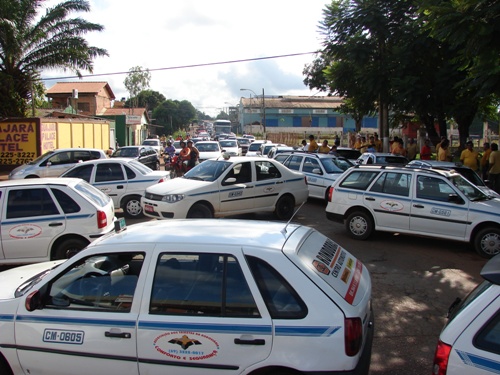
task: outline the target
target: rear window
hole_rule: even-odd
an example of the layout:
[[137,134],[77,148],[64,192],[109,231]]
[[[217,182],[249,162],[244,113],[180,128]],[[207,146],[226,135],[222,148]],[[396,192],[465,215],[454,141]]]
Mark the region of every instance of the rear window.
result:
[[368,171],[354,170],[340,183],[339,187],[361,190],[366,190],[375,178],[380,172],[378,171]]
[[82,181],[75,185],[75,189],[79,192],[90,201],[97,205],[99,207],[104,207],[110,202],[111,198],[96,188],[82,180]]
[[492,284],[488,281],[484,281],[470,292],[467,297],[463,301],[457,298],[454,303],[450,307],[448,313],[448,320],[447,325],[451,322],[468,306],[475,300],[483,294]]

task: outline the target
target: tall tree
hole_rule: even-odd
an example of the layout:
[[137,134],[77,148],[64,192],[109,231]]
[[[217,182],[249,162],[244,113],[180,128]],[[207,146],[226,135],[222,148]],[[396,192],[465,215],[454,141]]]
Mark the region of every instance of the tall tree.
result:
[[68,18],[72,12],[90,12],[90,2],[83,0],[68,0],[46,9],[44,14],[39,14],[46,0],[2,0],[0,6],[0,116],[11,117],[22,117],[27,114],[34,87],[36,88],[40,70],[61,68],[73,71],[80,77],[83,70],[93,73],[93,61],[96,57],[109,55],[106,50],[89,45],[83,36],[91,31],[101,31],[105,28],[101,25],[89,22],[79,17],[75,18]]
[[148,69],[144,70],[139,65],[130,69],[128,74],[124,81],[125,86],[130,95],[131,107],[134,108],[138,107],[138,96],[140,92],[149,88],[151,77],[151,75]]
[[165,96],[158,91],[150,90],[143,90],[138,94],[136,98],[132,98],[126,100],[125,105],[126,108],[132,108],[132,101],[135,99],[137,100],[137,107],[144,107],[149,110],[153,110],[160,104],[166,100]]

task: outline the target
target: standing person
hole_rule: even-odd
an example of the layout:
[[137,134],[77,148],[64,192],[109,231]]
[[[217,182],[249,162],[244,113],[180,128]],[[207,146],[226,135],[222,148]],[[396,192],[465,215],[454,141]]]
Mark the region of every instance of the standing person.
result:
[[361,136],[358,134],[356,137],[355,143],[353,144],[353,148],[354,148],[361,152],[360,150],[361,148],[362,143],[361,142]]
[[390,146],[390,151],[392,154],[396,154],[395,150],[399,148],[399,138],[396,136],[394,136],[392,144]]
[[441,136],[440,138],[440,142],[436,145],[435,150],[436,150],[436,154],[438,154],[440,148],[443,142],[443,141],[447,139],[445,136]]
[[309,146],[307,151],[310,152],[317,152],[318,148],[318,145],[316,141],[315,140],[314,135],[311,134],[309,137]]
[[366,151],[372,153],[377,152],[377,148],[375,143],[375,139],[374,136],[370,136],[368,146]]
[[488,179],[489,161],[489,158],[492,151],[488,142],[483,143],[483,154],[480,163],[483,181]]
[[473,143],[472,141],[468,141],[467,143],[466,141],[466,149],[463,150],[460,157],[460,162],[461,160],[462,164],[476,171],[478,170],[479,158],[479,153],[473,149]]
[[362,136],[361,138],[361,142],[360,151],[362,154],[366,152],[369,145],[365,136]]
[[181,176],[182,175],[183,175],[186,170],[190,160],[190,154],[191,150],[187,147],[187,145],[185,141],[181,141],[180,144],[181,148],[178,159],[177,164],[177,172],[179,172]]
[[341,146],[340,145],[340,139],[338,135],[335,135],[334,144],[337,147]]
[[488,178],[490,183],[490,187],[496,192],[500,194],[500,153],[498,150],[498,144],[492,142],[491,146],[491,151],[489,159],[489,163],[490,167],[489,172],[489,176]]
[[415,159],[418,152],[418,147],[416,143],[413,138],[410,138],[409,141],[408,145],[406,149],[407,153],[407,157],[410,161]]
[[392,154],[404,156],[406,157],[406,150],[403,145],[403,140],[398,138],[398,139],[394,141],[395,145],[396,146],[392,147]]
[[420,159],[423,160],[431,160],[432,152],[431,153],[430,143],[429,139],[425,139],[424,144],[421,149],[420,155]]
[[322,144],[319,148],[318,152],[321,153],[328,154],[330,151],[330,147],[328,145],[328,140],[324,139],[326,140],[323,140]]
[[190,150],[190,157],[188,165],[189,169],[193,168],[193,167],[199,163],[199,151],[194,145],[193,141],[190,138],[187,142],[187,146]]
[[374,140],[376,151],[377,152],[382,152],[383,150],[383,144],[381,140],[379,138],[378,133],[374,133]]
[[437,160],[440,161],[451,161],[452,159],[451,152],[449,148],[449,141],[448,139],[444,139],[440,144],[439,151],[438,149],[437,156]]

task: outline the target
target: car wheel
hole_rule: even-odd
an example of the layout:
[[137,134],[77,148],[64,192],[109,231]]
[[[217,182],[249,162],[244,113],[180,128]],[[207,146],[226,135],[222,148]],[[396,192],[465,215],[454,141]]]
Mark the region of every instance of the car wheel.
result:
[[349,233],[352,238],[360,240],[365,240],[372,234],[374,226],[373,221],[370,215],[364,212],[360,211],[355,211],[350,214],[347,218],[346,223],[346,229]]
[[293,197],[289,195],[285,195],[280,198],[279,199],[276,204],[274,213],[279,220],[288,220],[292,217],[294,212],[295,202]]
[[74,255],[87,246],[88,242],[84,240],[77,238],[70,238],[61,242],[57,247],[53,253],[53,260],[63,259],[67,259]]
[[160,169],[160,162],[158,159],[155,164],[155,169],[153,169],[159,171]]
[[213,215],[210,209],[206,205],[199,203],[197,203],[192,206],[188,212],[187,217],[188,218],[213,218]]
[[482,229],[475,235],[474,242],[474,247],[477,253],[481,256],[485,258],[491,258],[500,252],[500,229],[495,227],[487,227]]
[[131,218],[139,218],[144,216],[140,201],[140,197],[134,196],[130,197],[129,197],[122,203],[122,208],[126,217]]

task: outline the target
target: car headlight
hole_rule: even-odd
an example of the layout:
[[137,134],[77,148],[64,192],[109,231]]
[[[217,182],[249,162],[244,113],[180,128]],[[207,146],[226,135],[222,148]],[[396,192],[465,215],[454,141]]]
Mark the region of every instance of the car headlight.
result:
[[182,194],[170,194],[162,197],[162,201],[165,202],[169,203],[173,203],[181,201],[185,196]]
[[26,169],[22,169],[20,170],[19,170],[15,172],[11,172],[11,176],[21,175],[25,173],[26,171]]

